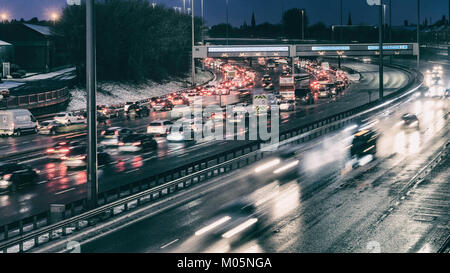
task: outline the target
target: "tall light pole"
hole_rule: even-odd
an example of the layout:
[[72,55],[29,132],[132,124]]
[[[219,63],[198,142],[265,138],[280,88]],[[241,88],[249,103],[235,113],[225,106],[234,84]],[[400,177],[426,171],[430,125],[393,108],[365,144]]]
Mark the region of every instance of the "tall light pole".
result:
[[95,21],[94,0],[86,0],[86,69],[87,97],[87,109],[88,129],[88,133],[87,182],[88,187],[87,191],[89,207],[94,209],[97,205],[98,183],[97,168],[97,129],[96,125],[97,121],[96,110],[96,54],[95,27]]
[[195,40],[194,25],[195,27],[194,18],[194,0],[191,1],[192,21],[192,32],[191,30],[192,38],[192,51],[191,55],[192,55],[191,61],[192,67],[191,66],[192,72],[192,86],[195,86],[195,65],[194,52]]
[[302,40],[306,39],[305,38],[304,36],[305,24],[304,16],[305,12],[304,9],[301,10],[302,16]]
[[418,13],[417,22],[417,42],[418,46],[417,63],[417,71],[419,71],[420,67],[420,20],[421,16],[420,13],[420,9],[421,5],[420,4],[420,0],[417,0],[417,15]]
[[202,41],[202,45],[204,45],[204,0],[201,0],[201,14],[202,28],[201,33]]
[[186,0],[183,0],[183,13],[186,13]]
[[228,8],[229,0],[226,0],[226,30],[227,46],[229,43],[229,12]]
[[384,96],[384,92],[383,65],[383,18],[383,5],[380,0],[379,11],[379,100],[382,100]]

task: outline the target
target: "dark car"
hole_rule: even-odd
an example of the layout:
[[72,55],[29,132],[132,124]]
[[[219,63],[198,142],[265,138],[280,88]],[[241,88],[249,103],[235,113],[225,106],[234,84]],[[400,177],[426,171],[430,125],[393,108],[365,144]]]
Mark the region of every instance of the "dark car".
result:
[[[87,165],[87,146],[79,146],[77,147],[71,148],[67,154],[61,158],[63,163],[69,168],[85,168]],[[100,149],[98,153],[97,154],[97,162],[98,166],[103,166],[113,161],[111,157],[108,153],[104,152]]]
[[151,135],[139,134],[133,134],[123,138],[119,144],[119,151],[124,152],[137,152],[147,150],[152,150],[157,148],[157,143],[155,139]]
[[297,88],[295,91],[295,96],[298,101],[303,104],[310,105],[310,104],[314,104],[315,101],[313,92],[311,92],[309,88]]
[[367,155],[375,155],[377,150],[377,146],[378,134],[376,131],[368,130],[363,130],[359,131],[355,134],[353,139],[350,153],[352,158],[361,158]]
[[31,166],[15,163],[0,163],[0,191],[5,191],[14,192],[28,185],[34,184],[38,176],[38,171],[29,167]]
[[150,109],[146,106],[142,104],[138,103],[137,103],[130,105],[125,113],[126,113],[127,119],[136,118],[148,117],[150,114]]
[[402,116],[402,123],[403,121],[402,127],[406,129],[412,128],[419,129],[420,127],[419,120],[417,116],[413,114],[406,114]]
[[46,154],[48,158],[53,159],[59,159],[69,152],[70,148],[81,146],[83,145],[81,142],[77,141],[63,141],[57,143],[51,147],[46,149]]

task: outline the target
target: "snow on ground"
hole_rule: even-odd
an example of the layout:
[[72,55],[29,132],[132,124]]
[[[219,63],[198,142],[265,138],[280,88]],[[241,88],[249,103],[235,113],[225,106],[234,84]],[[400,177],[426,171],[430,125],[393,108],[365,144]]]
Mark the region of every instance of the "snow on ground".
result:
[[70,72],[74,72],[76,69],[75,67],[71,67],[71,68],[64,69],[53,72],[43,74],[39,74],[35,75],[25,78],[20,79],[20,81],[30,81],[41,80],[50,79]]
[[[155,83],[150,81],[144,84],[134,85],[117,83],[115,82],[104,82],[98,84],[97,99],[97,105],[110,105],[137,101],[149,98],[161,96],[170,93],[182,90],[188,87],[186,82],[191,78],[187,78],[183,80],[171,81],[161,84]],[[81,88],[75,88],[71,90],[72,97],[67,110],[72,111],[78,110],[86,108],[86,90]],[[209,72],[203,72],[201,71],[196,74],[196,82],[202,84],[212,79],[213,75]]]

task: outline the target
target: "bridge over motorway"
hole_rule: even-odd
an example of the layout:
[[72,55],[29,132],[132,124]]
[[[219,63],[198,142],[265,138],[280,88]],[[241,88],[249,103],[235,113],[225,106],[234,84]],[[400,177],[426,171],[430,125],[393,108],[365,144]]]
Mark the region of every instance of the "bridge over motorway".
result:
[[[193,57],[198,59],[209,58],[243,58],[266,57],[288,57],[292,58],[301,57],[341,56],[376,56],[380,54],[380,48],[378,44],[374,43],[366,44],[289,44],[267,45],[203,45],[194,47]],[[383,54],[387,56],[398,55],[418,55],[419,48],[417,43],[389,43],[383,45]]]

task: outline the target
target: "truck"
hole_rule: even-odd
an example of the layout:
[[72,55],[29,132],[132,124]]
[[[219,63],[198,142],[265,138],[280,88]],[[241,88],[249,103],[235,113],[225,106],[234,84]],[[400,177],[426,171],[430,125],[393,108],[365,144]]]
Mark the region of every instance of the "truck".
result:
[[285,99],[290,100],[294,100],[295,98],[295,89],[296,89],[295,85],[295,81],[293,76],[280,76],[279,81],[279,94]]

